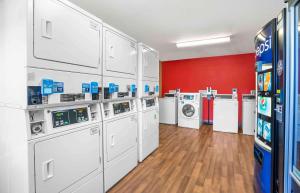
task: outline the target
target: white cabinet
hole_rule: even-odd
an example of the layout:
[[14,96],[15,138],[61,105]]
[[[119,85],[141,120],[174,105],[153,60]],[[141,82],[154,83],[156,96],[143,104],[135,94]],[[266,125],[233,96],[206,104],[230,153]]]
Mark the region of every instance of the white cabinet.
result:
[[[99,162],[100,154],[99,143],[100,145],[99,136],[99,128],[91,128],[53,138],[48,139],[44,141],[38,142],[34,145],[35,153],[35,163],[36,185],[36,193],[49,193],[60,192],[94,171],[100,168]],[[94,131],[97,129],[98,133]]]
[[137,42],[126,35],[110,27],[104,27],[104,55],[103,74],[106,76],[111,76],[127,78],[137,78]]
[[141,68],[141,72],[140,72],[142,75],[141,79],[144,80],[151,80],[158,81],[159,79],[159,59],[158,52],[148,46],[147,46],[144,44],[140,43],[139,46],[139,67]]
[[254,135],[254,133],[256,122],[255,124],[256,116],[256,103],[255,99],[252,100],[248,99],[244,100],[243,98],[242,115],[242,124],[243,134],[250,135]]
[[213,124],[213,130],[216,131],[226,132],[233,133],[238,133],[238,100],[234,99],[215,99],[214,102],[213,113],[214,117]]
[[61,1],[53,0],[34,0],[34,56],[39,59],[54,61],[60,63],[55,63],[51,67],[47,62],[47,66],[42,62],[36,62],[29,65],[36,67],[63,70],[70,70],[70,68],[84,67],[88,68],[92,68],[100,74],[101,74],[101,58],[102,26],[101,22],[92,17],[88,17],[85,13],[79,11],[72,5],[71,7]]

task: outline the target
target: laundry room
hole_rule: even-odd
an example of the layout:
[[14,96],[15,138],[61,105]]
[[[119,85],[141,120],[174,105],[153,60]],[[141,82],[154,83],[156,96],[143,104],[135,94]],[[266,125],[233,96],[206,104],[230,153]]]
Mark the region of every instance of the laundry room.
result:
[[0,0],[0,193],[300,193],[300,19],[300,0],[243,0],[211,1],[197,0],[186,1],[178,0],[127,0]]

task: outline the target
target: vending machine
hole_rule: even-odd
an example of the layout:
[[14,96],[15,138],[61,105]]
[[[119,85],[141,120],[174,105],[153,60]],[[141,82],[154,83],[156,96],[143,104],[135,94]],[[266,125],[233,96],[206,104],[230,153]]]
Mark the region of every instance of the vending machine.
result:
[[256,54],[257,87],[257,126],[255,134],[254,157],[255,155],[255,187],[257,192],[266,193],[283,192],[283,172],[284,165],[283,161],[284,157],[284,121],[285,85],[285,10],[283,10],[276,19],[272,20],[259,31],[255,38]]

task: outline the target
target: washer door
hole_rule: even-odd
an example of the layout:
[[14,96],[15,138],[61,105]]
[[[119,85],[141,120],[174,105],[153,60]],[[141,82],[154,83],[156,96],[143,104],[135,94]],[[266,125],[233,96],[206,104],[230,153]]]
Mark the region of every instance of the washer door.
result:
[[36,193],[57,193],[62,191],[74,184],[81,179],[95,171],[100,167],[99,163],[100,151],[99,146],[100,142],[99,133],[99,128],[93,127],[52,138],[36,143],[34,147],[35,153],[35,165]]
[[191,117],[194,115],[196,110],[194,106],[190,104],[186,104],[182,107],[182,111],[183,115],[190,118]]

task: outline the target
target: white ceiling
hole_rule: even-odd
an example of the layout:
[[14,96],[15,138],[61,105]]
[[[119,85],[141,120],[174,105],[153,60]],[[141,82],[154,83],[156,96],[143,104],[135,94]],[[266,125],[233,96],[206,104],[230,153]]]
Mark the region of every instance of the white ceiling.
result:
[[[124,32],[138,40],[151,46],[160,52],[160,59],[164,61],[191,58],[214,56],[254,52],[254,47],[253,40],[256,33],[263,25],[276,16],[284,6],[283,0],[70,0],[74,3],[86,10],[101,18],[105,22]],[[232,39],[231,43],[189,48],[176,48],[175,42],[201,39],[212,36],[226,35],[231,33]]]

